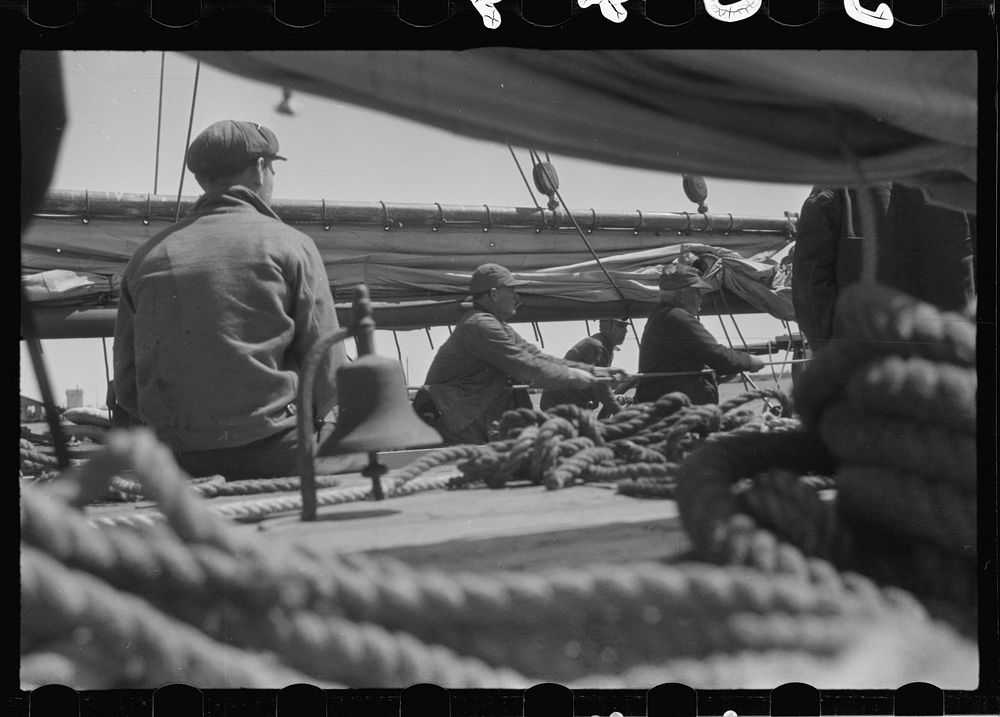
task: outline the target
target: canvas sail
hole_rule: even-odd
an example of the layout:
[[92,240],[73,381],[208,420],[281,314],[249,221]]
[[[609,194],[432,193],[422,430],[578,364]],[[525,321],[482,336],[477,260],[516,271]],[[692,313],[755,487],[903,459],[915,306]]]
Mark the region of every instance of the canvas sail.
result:
[[[376,324],[384,329],[414,329],[455,323],[465,308],[469,276],[478,265],[491,261],[506,265],[523,281],[519,321],[594,319],[616,316],[647,317],[656,306],[658,268],[679,258],[691,246],[712,248],[724,261],[712,274],[727,311],[769,313],[781,319],[793,319],[788,278],[773,255],[786,252],[794,236],[795,216],[753,217],[685,212],[601,211],[590,209],[574,213],[513,207],[356,203],[276,200],[271,206],[282,220],[309,235],[320,250],[343,321],[348,321],[354,286],[365,282],[372,296]],[[33,299],[41,332],[48,337],[112,335],[117,291],[126,262],[139,246],[189,210],[195,199],[105,192],[55,190],[48,193],[22,238],[22,273],[29,278],[53,271],[74,272],[80,279],[70,292],[37,293]]]

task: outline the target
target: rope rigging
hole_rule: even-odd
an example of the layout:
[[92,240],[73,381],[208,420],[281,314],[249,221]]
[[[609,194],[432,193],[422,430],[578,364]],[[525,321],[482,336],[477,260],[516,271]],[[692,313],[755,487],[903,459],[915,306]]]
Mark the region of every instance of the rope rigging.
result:
[[[196,64],[193,86],[190,115],[185,143],[185,156],[186,158],[186,148],[190,145],[196,102],[201,63],[199,59]],[[175,222],[179,221],[180,217],[182,195],[186,169],[185,157],[182,156],[180,177],[175,215]]]
[[[549,156],[546,151],[546,161],[542,162],[537,152],[533,149],[528,149],[533,162],[533,177],[538,188],[549,196],[548,208],[552,211],[556,210],[561,204],[579,236],[611,286],[621,299],[624,309],[624,315],[628,320],[636,341],[640,340],[631,315],[631,309],[628,301],[623,292],[610,274],[584,234],[572,213],[568,209],[564,200],[559,192],[559,185],[558,176],[553,165],[548,161]],[[521,176],[527,186],[527,180],[522,171],[513,151],[507,143]],[[532,193],[532,198],[538,210],[543,211]]]

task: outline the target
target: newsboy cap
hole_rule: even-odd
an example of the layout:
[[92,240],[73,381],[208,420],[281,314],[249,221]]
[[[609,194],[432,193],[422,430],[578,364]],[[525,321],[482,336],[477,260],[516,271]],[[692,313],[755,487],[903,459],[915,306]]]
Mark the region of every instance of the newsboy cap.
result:
[[671,264],[659,275],[659,290],[676,290],[691,287],[705,289],[714,289],[712,285],[702,279],[700,273],[694,268],[690,266],[682,264]]
[[186,163],[192,174],[205,176],[220,175],[238,170],[261,157],[273,160],[285,160],[285,157],[278,155],[279,145],[277,138],[273,131],[257,123],[246,121],[223,120],[212,124],[204,130],[193,140],[186,153]]
[[527,282],[516,279],[508,269],[498,264],[492,263],[480,265],[474,272],[470,280],[469,289],[471,295],[476,296],[487,292],[491,289],[507,286],[517,286],[526,284]]

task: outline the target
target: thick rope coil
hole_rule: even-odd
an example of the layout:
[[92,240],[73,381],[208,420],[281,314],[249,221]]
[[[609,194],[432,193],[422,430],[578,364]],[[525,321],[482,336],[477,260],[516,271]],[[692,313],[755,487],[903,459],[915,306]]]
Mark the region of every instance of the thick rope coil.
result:
[[82,569],[102,578],[118,589],[149,595],[151,601],[192,623],[200,623],[210,611],[212,603],[223,595],[256,608],[262,613],[287,596],[279,575],[290,567],[286,557],[272,557],[272,552],[240,552],[237,556],[209,545],[182,543],[172,532],[159,528],[141,530],[95,530],[82,515],[57,501],[47,500],[39,491],[25,491],[22,495],[22,543],[46,552],[68,567]]
[[962,314],[942,311],[934,306],[887,286],[856,283],[845,287],[838,296],[834,316],[834,338],[862,343],[872,355],[890,354],[921,357],[936,361],[967,367],[976,367],[976,325]]
[[963,634],[973,638],[977,633],[978,574],[972,556],[958,556],[936,544],[904,535],[887,532],[882,526],[875,526],[856,520],[856,515],[843,515],[840,520],[849,530],[851,550],[845,551],[840,563],[846,568],[860,572],[881,583],[895,585],[912,593],[935,619],[946,621]]
[[536,426],[547,421],[549,417],[546,413],[536,409],[520,408],[506,411],[502,415],[498,424],[498,432],[501,437],[511,437],[512,431],[530,426]]
[[132,471],[149,497],[158,502],[159,509],[173,530],[186,542],[214,544],[225,549],[234,549],[233,535],[226,529],[226,524],[211,513],[202,509],[199,503],[202,499],[190,489],[188,477],[178,466],[169,448],[158,442],[151,430],[141,429],[110,431],[104,449],[79,467],[67,470],[67,480],[78,482],[91,495],[105,493],[111,477],[125,471]]
[[544,479],[544,484],[547,490],[555,490],[565,487],[578,479],[582,479],[582,475],[595,464],[607,460],[613,460],[614,456],[613,450],[605,446],[595,446],[595,447],[583,450],[567,459],[554,468]]
[[626,439],[621,439],[609,445],[613,449],[615,458],[626,463],[648,462],[649,463],[666,463],[666,458],[661,452],[653,450]]
[[[628,567],[594,566],[589,570],[555,570],[546,576],[518,573],[445,575],[435,570],[414,571],[393,561],[380,561],[367,569],[364,559],[354,565],[392,589],[386,596],[397,601],[383,603],[370,594],[371,606],[380,606],[383,614],[377,617],[369,612],[368,619],[404,628],[421,638],[447,645],[461,644],[467,653],[529,675],[554,674],[561,679],[607,661],[610,653],[617,668],[661,658],[665,655],[701,655],[745,646],[763,650],[783,643],[783,636],[759,634],[744,638],[730,629],[731,620],[738,614],[851,615],[851,620],[877,621],[882,613],[904,615],[918,623],[926,620],[922,612],[912,610],[912,602],[896,605],[876,590],[839,583],[810,586],[793,576],[767,575],[754,570],[733,568],[724,571],[695,563],[669,567],[647,562]],[[441,604],[428,604],[419,599],[435,577],[439,584]],[[443,590],[455,580],[466,595]]]
[[758,523],[807,553],[813,555],[827,556],[837,540],[837,525],[836,510],[832,501],[823,499],[814,486],[802,479],[797,473],[783,469],[771,469],[757,473],[738,494],[738,503],[755,518]]
[[720,403],[718,407],[723,414],[728,413],[752,401],[771,398],[778,400],[781,414],[786,416],[790,414],[792,405],[789,396],[784,391],[774,388],[760,388],[747,391]]
[[779,433],[737,433],[712,435],[682,463],[678,472],[676,496],[680,517],[698,553],[710,560],[719,561],[729,517],[737,512],[737,503],[732,488],[739,479],[749,478],[766,469],[784,468],[795,472],[829,474],[833,469],[832,457],[818,438],[809,433],[800,431]]
[[956,431],[974,433],[976,429],[976,397],[978,381],[974,370],[914,357],[887,356],[874,361],[863,370],[854,372],[843,392],[848,401],[859,410],[905,417],[920,423],[938,424]]
[[300,612],[281,620],[276,631],[280,638],[279,653],[288,661],[322,680],[374,687],[391,687],[428,682],[455,688],[478,688],[493,687],[526,689],[533,681],[505,668],[493,668],[479,659],[460,656],[450,649],[439,645],[426,644],[404,632],[390,632],[377,625],[352,622]]
[[560,444],[565,439],[572,439],[577,437],[576,427],[569,421],[554,415],[540,427],[529,458],[528,475],[531,481],[536,484],[541,484],[555,468],[560,456]]
[[459,464],[459,469],[468,481],[483,481],[491,488],[502,488],[505,484],[505,479],[498,479],[496,475],[499,468],[504,459],[504,455],[491,443],[478,448],[476,455],[463,463]]
[[306,674],[292,670],[269,658],[214,641],[198,630],[164,615],[139,597],[117,591],[86,573],[68,570],[55,560],[30,547],[22,547],[20,560],[22,633],[33,643],[40,646],[72,634],[83,644],[97,643],[106,650],[108,668],[113,670],[119,680],[117,687],[148,687],[179,682],[214,689],[231,686],[274,689],[301,682],[312,682]]
[[815,430],[822,412],[828,404],[837,398],[855,373],[866,369],[873,360],[861,343],[832,342],[814,355],[807,368],[796,378],[793,387],[793,401],[800,419],[808,429]]
[[23,438],[19,439],[19,452],[22,470],[29,468],[38,470],[58,468],[58,461],[55,456],[37,450],[31,442]]
[[579,436],[589,438],[594,445],[603,445],[602,425],[594,411],[574,405],[564,405],[555,407],[548,412],[551,416],[562,418],[570,422]]
[[538,426],[527,426],[520,430],[512,441],[508,451],[502,458],[491,479],[488,483],[489,487],[494,488],[503,487],[508,480],[516,478],[527,479],[528,468],[532,452],[536,443],[539,432]]
[[[866,465],[845,464],[839,468],[837,474],[838,496],[837,507],[841,514],[852,516],[853,520],[880,527],[888,531],[930,542],[959,555],[974,559],[977,543],[977,509],[975,492],[961,492],[947,483],[932,482],[923,477]],[[899,500],[901,495],[907,496],[905,501]]]
[[880,466],[893,470],[901,470],[951,482],[961,491],[975,492],[977,472],[977,452],[975,435],[956,433],[935,425],[919,424],[902,419],[859,412],[845,401],[835,401],[826,408],[819,422],[818,431],[829,450],[841,461]]

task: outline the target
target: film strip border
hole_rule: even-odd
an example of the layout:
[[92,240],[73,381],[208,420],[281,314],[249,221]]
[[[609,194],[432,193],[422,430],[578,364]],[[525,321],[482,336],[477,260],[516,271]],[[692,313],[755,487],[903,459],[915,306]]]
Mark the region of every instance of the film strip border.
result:
[[84,18],[114,16],[118,21],[147,19],[163,28],[187,29],[214,20],[224,11],[230,17],[239,12],[245,19],[266,20],[290,28],[309,28],[317,25],[355,19],[394,20],[414,28],[429,28],[453,22],[495,30],[512,23],[553,29],[584,18],[614,24],[648,24],[654,27],[688,29],[693,25],[713,27],[716,23],[734,24],[754,20],[791,28],[846,21],[877,29],[927,27],[955,13],[976,10],[991,14],[994,3],[986,0],[780,0],[385,0],[335,2],[331,0],[245,0],[237,4],[223,0],[146,0],[130,3],[115,0],[0,0],[0,11],[19,15],[30,25],[40,29],[65,28]]
[[764,715],[775,717],[806,717],[826,715],[881,715],[918,716],[998,714],[1000,697],[941,690],[933,685],[918,682],[905,685],[894,691],[824,692],[802,683],[789,683],[768,691],[697,691],[680,683],[662,684],[647,691],[573,690],[554,683],[539,684],[526,690],[449,690],[433,684],[414,685],[400,690],[324,690],[303,683],[272,692],[264,690],[202,690],[178,683],[151,690],[78,693],[68,687],[55,685],[41,687],[7,705],[6,715],[50,717],[54,715],[104,716],[223,715],[286,717],[319,717],[329,715],[363,715],[367,717],[475,717],[573,717],[577,715],[600,717],[692,717],[708,715],[719,717],[744,717]]

